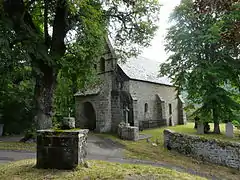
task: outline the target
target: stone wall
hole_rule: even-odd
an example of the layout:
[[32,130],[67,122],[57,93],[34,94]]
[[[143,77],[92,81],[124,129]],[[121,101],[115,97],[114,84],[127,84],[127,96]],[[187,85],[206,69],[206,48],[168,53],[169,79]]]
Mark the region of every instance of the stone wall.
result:
[[120,102],[120,98],[119,91],[112,91],[111,96],[111,108],[112,118],[111,116],[112,124],[112,132],[117,132],[119,123],[124,120],[123,114],[123,110],[121,109]]
[[[178,116],[179,112],[178,107],[178,99],[176,99],[176,95],[177,93],[174,87],[165,85],[161,85],[152,83],[133,80],[129,80],[129,86],[130,94],[136,98],[137,100],[137,113],[138,111],[137,117],[138,121],[151,120],[159,120],[166,121],[163,123],[169,124],[166,120],[168,121],[170,116],[169,113],[168,104],[172,104],[172,117],[173,125],[179,124],[178,123]],[[159,108],[159,100],[158,96],[164,99],[164,104],[161,104],[161,109],[165,112],[158,112]],[[148,105],[148,114],[147,119],[144,119],[145,115],[144,108],[145,103],[149,104]],[[164,119],[161,118],[164,117]]]
[[167,149],[171,150],[175,150],[182,154],[189,155],[195,158],[212,163],[229,167],[237,169],[240,169],[240,143],[225,142],[217,140],[211,140],[201,137],[182,134],[174,132],[170,130],[164,130],[164,145]]
[[41,130],[37,131],[37,162],[36,167],[45,169],[49,168],[54,169],[74,169],[78,165],[82,163],[87,154],[87,139],[88,129],[84,130],[64,130],[60,131],[50,130]]
[[118,128],[118,134],[121,139],[126,140],[137,141],[139,138],[139,129],[138,127],[128,126],[123,125],[119,125]]
[[116,59],[113,58],[111,53],[109,52],[102,56],[105,60],[105,72],[101,72],[99,69],[101,64],[97,63],[97,69],[99,70],[98,77],[100,79],[101,83],[102,84],[98,87],[102,90],[97,94],[92,95],[82,96],[77,95],[75,98],[76,98],[76,127],[85,128],[89,128],[84,126],[89,119],[87,119],[83,117],[83,105],[85,102],[89,102],[93,105],[96,115],[96,129],[94,129],[98,132],[110,132],[112,128],[111,125],[112,125],[111,118],[112,120],[111,107],[111,94],[112,88],[114,85],[113,72],[115,68],[114,67],[115,62],[116,64]]

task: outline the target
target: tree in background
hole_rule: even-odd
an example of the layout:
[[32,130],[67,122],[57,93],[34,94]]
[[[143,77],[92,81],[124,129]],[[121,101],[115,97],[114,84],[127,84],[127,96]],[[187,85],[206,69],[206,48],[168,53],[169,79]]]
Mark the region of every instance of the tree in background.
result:
[[[224,13],[202,13],[196,12],[195,3],[191,0],[182,0],[181,4],[175,8],[174,12],[171,17],[172,21],[175,24],[170,28],[166,37],[166,50],[172,53],[167,62],[161,65],[161,75],[168,75],[173,79],[174,83],[178,88],[178,92],[187,91],[187,97],[193,103],[201,106],[195,111],[195,115],[199,116],[201,120],[206,122],[210,120],[214,122],[214,133],[220,133],[219,123],[233,117],[233,112],[240,109],[239,104],[233,99],[234,93],[226,88],[229,84],[232,87],[239,86],[239,67],[239,57],[237,57],[235,53],[236,47],[227,45],[222,38],[222,31],[226,26],[227,21]],[[233,19],[228,20],[232,21]]]
[[71,81],[78,82],[79,75],[85,77],[90,70],[94,60],[104,52],[105,38],[109,34],[113,39],[117,52],[129,56],[139,53],[139,48],[148,46],[157,28],[156,23],[158,17],[160,6],[157,0],[122,1],[116,0],[108,0],[104,1],[98,0],[54,0],[50,1],[46,0],[0,0],[0,34],[1,40],[0,47],[2,51],[0,57],[2,62],[8,62],[11,64],[23,62],[27,64],[31,69],[33,78],[35,82],[34,95],[36,120],[38,129],[44,129],[52,127],[53,105],[53,98],[57,83],[57,78],[60,72],[65,75],[71,73]]

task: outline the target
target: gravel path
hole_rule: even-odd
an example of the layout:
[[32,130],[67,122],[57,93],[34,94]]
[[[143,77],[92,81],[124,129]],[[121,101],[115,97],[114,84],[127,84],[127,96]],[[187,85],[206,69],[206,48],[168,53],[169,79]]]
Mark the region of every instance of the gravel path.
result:
[[[172,165],[162,162],[155,162],[143,160],[130,159],[126,159],[125,160],[123,150],[124,152],[124,146],[109,139],[106,139],[102,138],[92,135],[91,134],[88,138],[88,154],[86,159],[89,160],[102,160],[110,162],[124,163],[131,164],[140,164],[149,165],[157,167],[163,167],[181,172],[185,172],[191,174],[203,177],[210,179],[217,180],[217,178],[215,177],[209,177],[204,173],[197,172],[191,169],[187,169],[179,166]],[[19,160],[36,158],[36,152],[16,151],[0,150],[0,164]],[[16,141],[18,139],[16,138],[11,138]],[[0,141],[2,140],[1,138]]]

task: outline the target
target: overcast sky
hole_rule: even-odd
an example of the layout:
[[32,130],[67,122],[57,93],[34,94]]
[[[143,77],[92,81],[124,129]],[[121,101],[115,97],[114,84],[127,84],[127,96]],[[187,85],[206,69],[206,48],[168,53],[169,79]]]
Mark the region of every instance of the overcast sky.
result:
[[164,36],[165,36],[167,31],[166,31],[169,26],[168,19],[175,6],[177,6],[180,2],[180,0],[160,0],[160,2],[163,6],[161,7],[160,16],[159,28],[154,39],[152,40],[151,45],[151,46],[145,49],[144,50],[142,56],[146,57],[146,58],[161,62],[164,62],[167,58],[168,57],[165,51],[164,50]]

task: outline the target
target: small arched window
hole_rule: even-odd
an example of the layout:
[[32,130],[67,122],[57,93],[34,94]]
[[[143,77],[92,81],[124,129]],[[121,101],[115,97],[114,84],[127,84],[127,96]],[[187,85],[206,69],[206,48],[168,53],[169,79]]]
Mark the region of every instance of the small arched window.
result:
[[106,59],[102,58],[100,60],[100,70],[101,72],[105,72],[105,60]]
[[148,104],[146,102],[144,106],[144,111],[145,113],[148,112]]
[[169,104],[169,114],[172,115],[172,104]]

